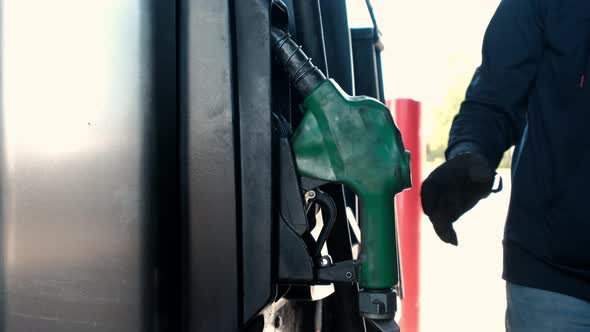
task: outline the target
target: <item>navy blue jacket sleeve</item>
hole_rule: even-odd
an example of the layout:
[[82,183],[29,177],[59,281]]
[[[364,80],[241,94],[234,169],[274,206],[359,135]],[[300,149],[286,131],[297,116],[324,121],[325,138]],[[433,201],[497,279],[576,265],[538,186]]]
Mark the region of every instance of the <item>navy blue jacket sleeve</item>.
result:
[[446,154],[448,158],[467,149],[474,149],[483,154],[495,169],[498,165],[504,152],[518,141],[525,126],[528,95],[536,76],[537,68],[542,56],[544,47],[542,17],[543,10],[541,0],[502,0],[486,31],[483,44],[482,63],[476,72],[467,90],[466,97],[452,125]]

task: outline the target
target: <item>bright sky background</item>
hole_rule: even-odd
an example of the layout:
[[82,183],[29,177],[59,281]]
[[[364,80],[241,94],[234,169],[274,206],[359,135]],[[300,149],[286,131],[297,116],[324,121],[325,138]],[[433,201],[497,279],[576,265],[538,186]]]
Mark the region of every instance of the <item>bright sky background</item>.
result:
[[[452,90],[466,89],[472,74],[480,62],[482,41],[485,30],[500,0],[372,0],[385,47],[382,54],[385,92],[386,99],[411,98],[422,101],[423,117],[423,137],[439,124],[433,122],[433,109],[445,104],[445,99]],[[496,332],[504,330],[505,286],[501,278],[502,264],[502,250],[501,243],[504,221],[510,193],[510,176],[504,169],[503,177],[507,185],[504,191],[487,199],[463,217],[455,226],[459,236],[460,247],[447,246],[437,239],[428,220],[424,217],[421,224],[421,284],[420,288],[421,332],[453,331],[458,332]],[[352,27],[372,26],[364,0],[348,0],[350,23]],[[423,174],[427,175],[434,165],[426,165]]]
[[[460,84],[467,86],[466,77],[470,77],[480,62],[482,38],[490,19],[498,5],[499,0],[372,0],[385,49],[382,54],[384,78],[385,95],[387,99],[404,98],[412,98],[422,102],[424,111],[424,130],[428,131],[433,124],[428,119],[428,110],[443,101],[451,87]],[[364,0],[348,0],[350,27],[372,26]]]

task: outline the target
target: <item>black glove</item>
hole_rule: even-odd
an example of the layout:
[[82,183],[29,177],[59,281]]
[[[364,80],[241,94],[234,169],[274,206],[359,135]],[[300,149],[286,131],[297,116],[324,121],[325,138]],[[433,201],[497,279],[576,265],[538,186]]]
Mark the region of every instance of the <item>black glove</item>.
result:
[[489,196],[493,189],[495,173],[485,158],[478,153],[464,153],[456,156],[444,163],[432,172],[422,185],[421,195],[423,210],[429,217],[437,234],[443,241],[454,245],[458,244],[457,236],[452,225],[457,219],[472,208],[483,198]]

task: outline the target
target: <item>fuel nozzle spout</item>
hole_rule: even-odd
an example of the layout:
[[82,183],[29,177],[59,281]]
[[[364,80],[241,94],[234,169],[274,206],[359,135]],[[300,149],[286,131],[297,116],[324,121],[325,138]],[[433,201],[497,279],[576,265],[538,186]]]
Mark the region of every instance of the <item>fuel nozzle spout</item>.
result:
[[271,43],[273,53],[279,63],[282,64],[284,70],[289,74],[291,83],[302,97],[306,97],[321,83],[326,80],[325,74],[312,63],[311,59],[302,51],[301,47],[293,40],[289,34],[277,28],[272,27],[271,30]]

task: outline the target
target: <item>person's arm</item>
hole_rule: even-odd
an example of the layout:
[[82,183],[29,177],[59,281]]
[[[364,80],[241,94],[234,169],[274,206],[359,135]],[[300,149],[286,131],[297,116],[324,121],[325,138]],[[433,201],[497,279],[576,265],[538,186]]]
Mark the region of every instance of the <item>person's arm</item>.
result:
[[484,38],[481,66],[477,70],[467,91],[466,98],[453,122],[446,154],[448,160],[461,152],[477,152],[482,154],[495,170],[504,152],[519,140],[526,122],[525,117],[529,92],[534,81],[539,63],[542,57],[544,47],[543,30],[543,10],[541,0],[502,0],[494,16],[489,25]]
[[544,44],[542,20],[543,13],[541,2],[550,0],[502,0],[486,32],[483,49],[483,60],[468,89],[465,100],[452,125],[448,147],[446,153],[447,161],[433,171],[423,184],[421,193],[423,210],[429,217],[438,236],[447,243],[458,244],[457,237],[452,225],[458,218],[491,193],[494,180],[494,173],[505,151],[519,140],[525,125],[525,117],[529,94],[536,77],[537,69],[543,55]]

